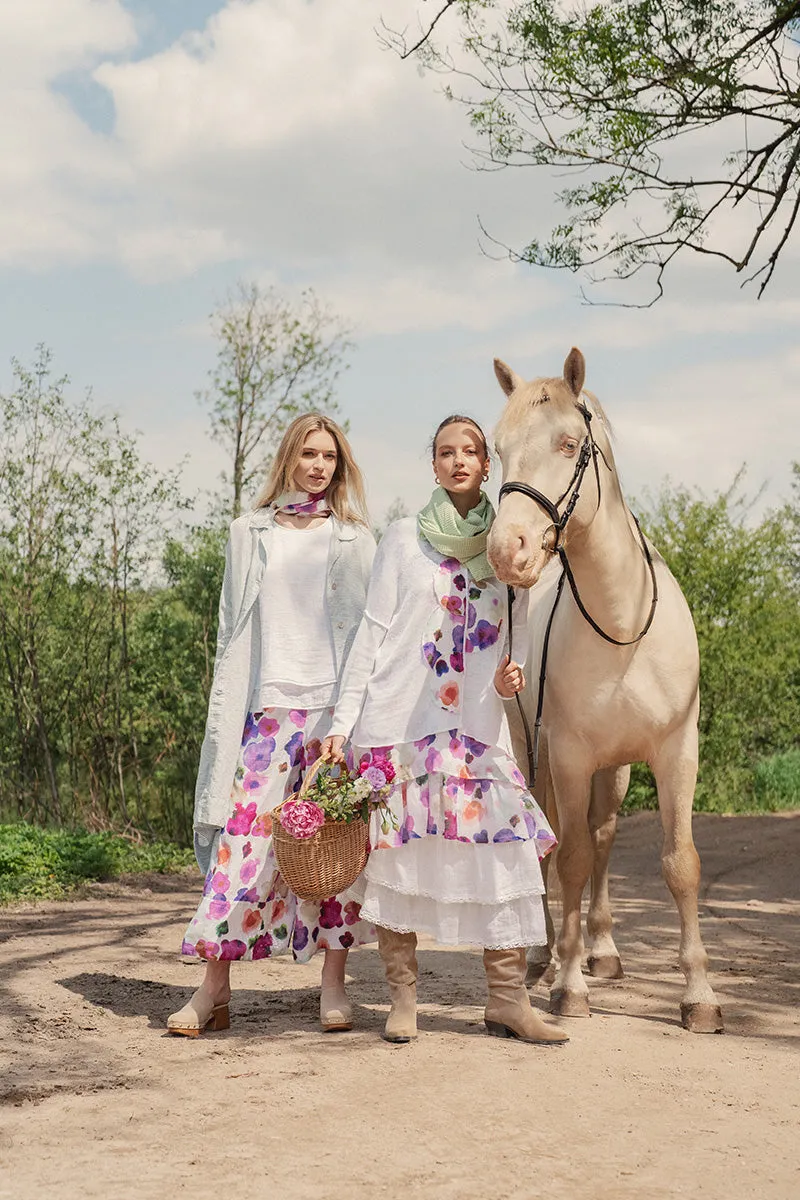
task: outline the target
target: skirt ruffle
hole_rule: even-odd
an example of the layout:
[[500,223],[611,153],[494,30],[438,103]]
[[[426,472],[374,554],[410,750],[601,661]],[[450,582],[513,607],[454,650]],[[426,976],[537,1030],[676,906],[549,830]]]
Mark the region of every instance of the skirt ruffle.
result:
[[515,763],[506,752],[454,730],[415,742],[367,749],[360,755],[390,776],[382,808],[372,813],[370,829],[371,853],[364,872],[352,892],[362,903],[361,920],[401,932],[424,932],[446,945],[480,945],[486,948],[504,948],[545,944],[544,887],[539,862],[557,842],[554,834]]
[[443,945],[478,945],[491,949],[545,944],[547,939],[542,898],[544,888],[535,843],[531,840],[498,845],[485,852],[473,844],[446,842],[438,837],[416,840],[392,851],[371,854],[365,872],[352,889],[353,896],[361,901],[360,919],[397,931],[427,933]]
[[540,807],[525,785],[525,781],[514,760],[503,751],[454,730],[414,742],[368,749],[359,758],[389,759],[395,774],[382,808],[372,812],[370,839],[373,850],[393,849],[417,839],[431,836],[462,843],[495,844],[533,840],[541,859],[556,845],[556,837]]

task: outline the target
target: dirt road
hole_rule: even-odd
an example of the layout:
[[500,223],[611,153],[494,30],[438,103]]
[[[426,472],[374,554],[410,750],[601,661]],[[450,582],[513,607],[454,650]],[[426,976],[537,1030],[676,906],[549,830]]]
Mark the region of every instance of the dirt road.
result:
[[702,926],[728,1030],[724,1036],[692,1036],[680,1028],[676,914],[659,874],[657,818],[642,813],[623,821],[612,865],[618,940],[628,977],[617,983],[591,981],[593,1018],[563,1022],[573,1040],[560,1051],[486,1038],[481,1021],[483,981],[479,954],[424,946],[420,955],[421,1036],[411,1047],[390,1047],[379,1039],[385,999],[378,953],[370,948],[351,954],[351,994],[359,1005],[354,1032],[324,1036],[316,1026],[318,962],[300,968],[285,959],[237,966],[231,1031],[192,1041],[165,1036],[163,1019],[193,991],[203,968],[181,962],[174,952],[196,900],[195,878],[93,887],[83,899],[0,913],[0,1192],[2,1200],[193,1197],[357,1200],[412,1195],[453,1200],[577,1200],[658,1200],[669,1197],[781,1200],[800,1198],[800,934],[800,815],[742,818],[696,817],[695,834],[704,865]]

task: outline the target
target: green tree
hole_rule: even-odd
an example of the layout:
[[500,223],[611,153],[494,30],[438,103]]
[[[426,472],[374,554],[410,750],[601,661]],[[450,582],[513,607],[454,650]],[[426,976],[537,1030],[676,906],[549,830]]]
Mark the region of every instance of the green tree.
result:
[[762,760],[800,745],[800,598],[792,565],[792,528],[785,509],[766,513],[756,525],[748,522],[750,506],[738,479],[730,489],[709,499],[687,488],[664,488],[643,512],[643,525],[678,579],[692,611],[700,646],[701,677],[699,807],[729,809],[740,807],[752,791],[754,767]]
[[[135,665],[131,633],[137,615],[150,604],[166,530],[182,502],[175,477],[159,473],[141,457],[135,440],[123,433],[115,419],[97,417],[87,402],[73,403],[66,394],[66,380],[52,377],[50,354],[42,347],[31,370],[14,363],[14,389],[0,398],[0,659],[0,807],[43,823],[59,824],[80,819],[95,825],[149,825],[149,794],[140,735],[140,711],[134,686]],[[170,664],[162,661],[160,670],[169,675]]]
[[795,226],[800,206],[800,119],[797,40],[800,3],[783,0],[605,0],[589,4],[575,0],[444,0],[420,27],[419,36],[387,32],[387,39],[404,55],[415,54],[430,68],[459,77],[457,98],[465,104],[478,141],[477,162],[492,169],[515,165],[542,167],[574,181],[556,195],[565,215],[545,238],[534,237],[513,255],[527,263],[584,273],[591,281],[613,277],[626,281],[646,269],[650,304],[661,295],[664,272],[677,256],[687,251],[723,260],[765,290]]
[[156,590],[136,617],[132,633],[138,737],[147,760],[150,821],[160,834],[183,841],[191,838],[194,787],[213,671],[219,598],[222,583],[226,530],[213,524],[196,527],[169,541],[162,557],[168,585]]
[[4,565],[0,611],[0,649],[3,665],[6,724],[14,730],[14,742],[4,748],[4,767],[15,779],[20,804],[37,819],[61,821],[63,813],[58,769],[60,716],[72,699],[76,678],[74,659],[60,656],[59,623],[54,613],[73,609],[66,594],[69,580],[80,572],[85,542],[92,535],[93,485],[80,468],[86,449],[100,424],[85,405],[69,405],[64,397],[65,380],[52,378],[50,352],[40,346],[32,369],[13,362],[14,390],[0,398],[0,554]]
[[294,302],[272,288],[264,290],[257,283],[241,283],[210,319],[218,344],[217,361],[210,373],[210,387],[197,396],[210,410],[212,437],[224,447],[230,467],[222,477],[231,490],[230,511],[235,518],[241,512],[243,497],[265,471],[283,431],[299,413],[317,409],[333,414],[339,409],[334,397],[335,384],[350,346],[344,326],[308,289]]

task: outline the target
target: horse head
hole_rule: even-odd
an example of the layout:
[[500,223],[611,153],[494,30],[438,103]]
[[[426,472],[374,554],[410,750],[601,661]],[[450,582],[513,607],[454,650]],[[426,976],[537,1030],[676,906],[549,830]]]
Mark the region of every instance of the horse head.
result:
[[591,409],[584,398],[585,360],[580,350],[574,347],[566,358],[562,378],[539,378],[527,383],[501,360],[494,359],[495,374],[508,400],[495,432],[495,445],[503,467],[503,488],[498,513],[488,538],[488,557],[499,579],[514,586],[532,587],[561,542],[578,537],[592,521],[600,504],[597,458],[602,458],[606,470],[613,462],[603,414],[597,404]]

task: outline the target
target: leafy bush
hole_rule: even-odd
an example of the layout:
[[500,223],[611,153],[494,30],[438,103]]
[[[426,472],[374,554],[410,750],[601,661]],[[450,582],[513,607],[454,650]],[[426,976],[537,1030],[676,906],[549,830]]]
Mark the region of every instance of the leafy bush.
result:
[[769,811],[784,809],[800,809],[800,750],[795,749],[782,754],[776,754],[758,761],[755,765],[753,773],[753,790],[757,808]]
[[47,830],[26,824],[0,825],[0,903],[37,898],[59,898],[85,881],[110,879],[125,873],[152,871],[163,873],[180,869],[193,862],[192,851],[166,843],[133,844],[123,837],[107,833],[88,833],[84,831]]

